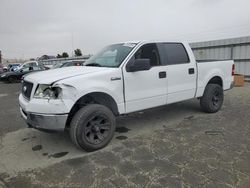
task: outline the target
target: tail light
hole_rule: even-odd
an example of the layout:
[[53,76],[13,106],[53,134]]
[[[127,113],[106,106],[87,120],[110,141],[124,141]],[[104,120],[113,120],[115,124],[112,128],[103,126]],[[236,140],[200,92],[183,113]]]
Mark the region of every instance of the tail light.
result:
[[232,67],[232,76],[236,75],[235,74],[235,64],[233,64]]

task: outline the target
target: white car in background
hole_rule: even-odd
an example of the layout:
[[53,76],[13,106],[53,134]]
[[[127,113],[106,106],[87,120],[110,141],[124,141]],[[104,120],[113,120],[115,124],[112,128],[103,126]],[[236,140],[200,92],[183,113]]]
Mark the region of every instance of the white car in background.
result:
[[21,69],[25,69],[31,67],[33,67],[33,70],[36,70],[36,67],[39,67],[39,63],[36,61],[28,61],[24,63],[14,69],[14,73],[15,72]]

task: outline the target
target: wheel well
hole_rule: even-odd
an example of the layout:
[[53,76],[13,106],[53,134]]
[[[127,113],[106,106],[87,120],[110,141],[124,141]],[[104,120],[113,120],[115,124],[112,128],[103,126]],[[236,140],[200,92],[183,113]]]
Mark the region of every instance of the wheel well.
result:
[[75,103],[70,112],[66,123],[66,127],[69,127],[70,125],[70,123],[74,115],[80,108],[89,104],[100,104],[105,106],[109,108],[116,116],[120,114],[119,113],[117,105],[114,99],[109,95],[105,93],[99,92],[94,92],[83,96]]
[[223,89],[223,82],[221,78],[222,77],[216,76],[212,78],[211,78],[208,83],[209,84],[217,84],[221,86]]

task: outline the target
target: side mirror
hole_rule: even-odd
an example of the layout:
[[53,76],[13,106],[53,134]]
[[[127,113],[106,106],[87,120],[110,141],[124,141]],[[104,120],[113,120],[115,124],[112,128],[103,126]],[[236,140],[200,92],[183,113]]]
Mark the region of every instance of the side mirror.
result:
[[150,59],[137,59],[135,60],[130,60],[127,65],[126,68],[127,72],[135,72],[139,71],[148,70],[151,68],[150,63]]
[[18,70],[22,73],[23,71],[23,69]]

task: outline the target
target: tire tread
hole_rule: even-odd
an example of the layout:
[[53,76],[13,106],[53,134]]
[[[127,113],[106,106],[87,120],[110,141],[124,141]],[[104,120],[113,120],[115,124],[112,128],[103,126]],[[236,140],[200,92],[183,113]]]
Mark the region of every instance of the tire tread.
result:
[[[220,109],[222,105],[217,109],[214,109],[211,105],[210,96],[212,92],[216,89],[220,89],[220,93],[221,91],[223,95],[223,90],[221,86],[217,84],[208,84],[205,89],[204,93],[200,100],[200,105],[203,111],[209,113],[214,113],[220,110]],[[223,102],[223,97],[222,99],[222,104]]]
[[[82,150],[83,149],[86,151],[93,151],[97,150],[97,149],[90,147],[85,144],[86,145],[80,145],[77,136],[77,132],[79,129],[81,125],[80,120],[81,122],[82,118],[87,117],[89,114],[89,112],[93,111],[93,112],[97,110],[98,108],[98,111],[105,111],[105,113],[108,113],[111,119],[115,122],[115,118],[111,110],[105,106],[98,104],[90,104],[88,105],[83,107],[79,110],[77,111],[72,120],[70,124],[70,136],[72,141],[76,146],[78,148]],[[109,142],[103,146],[104,148]],[[113,131],[112,135],[111,140],[112,138],[114,133]],[[103,148],[101,147],[102,148],[97,148],[99,149]]]

